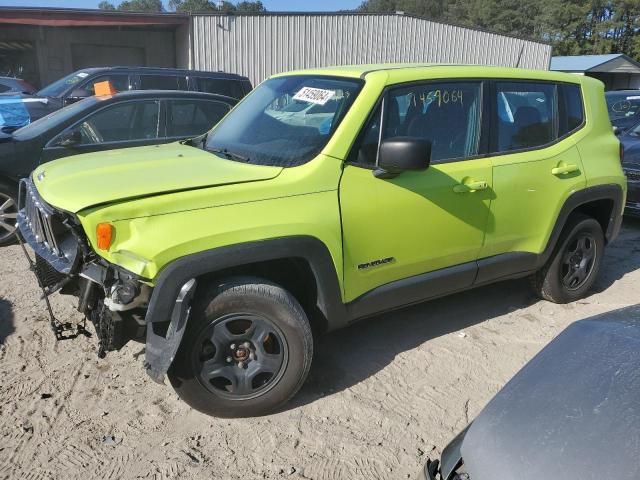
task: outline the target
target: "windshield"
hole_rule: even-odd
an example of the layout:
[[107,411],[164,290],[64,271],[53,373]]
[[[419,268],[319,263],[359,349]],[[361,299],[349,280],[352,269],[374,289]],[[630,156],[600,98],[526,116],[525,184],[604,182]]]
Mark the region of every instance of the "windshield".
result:
[[38,119],[26,126],[14,132],[14,137],[18,138],[23,137],[34,137],[46,131],[54,125],[57,125],[64,122],[73,117],[80,112],[86,109],[92,104],[100,101],[100,97],[90,97],[58,110]]
[[315,157],[324,147],[352,104],[363,84],[362,80],[317,76],[297,75],[270,79],[261,84],[210,132],[206,141],[206,149],[231,159],[255,164],[286,167],[301,165]]
[[84,79],[89,76],[90,73],[83,71],[73,73],[54,82],[37,92],[37,95],[48,97],[61,97],[67,90],[72,89]]
[[626,93],[609,93],[605,94],[610,120],[613,120],[623,118],[633,117],[640,111],[640,90],[637,94],[633,93],[632,94]]

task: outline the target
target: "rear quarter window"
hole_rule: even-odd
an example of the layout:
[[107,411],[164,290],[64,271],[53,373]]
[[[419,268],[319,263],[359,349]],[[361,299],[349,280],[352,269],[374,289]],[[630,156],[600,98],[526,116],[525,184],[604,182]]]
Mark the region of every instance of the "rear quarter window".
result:
[[559,136],[562,137],[572,132],[582,126],[584,119],[584,110],[581,89],[579,85],[564,84],[560,84],[558,97],[559,105]]

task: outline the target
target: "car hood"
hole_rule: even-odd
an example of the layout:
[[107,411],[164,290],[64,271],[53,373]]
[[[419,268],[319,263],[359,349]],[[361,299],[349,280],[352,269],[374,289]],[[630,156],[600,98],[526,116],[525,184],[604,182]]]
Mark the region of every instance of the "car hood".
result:
[[620,480],[634,480],[640,478],[640,466],[636,460],[640,441],[640,411],[638,407],[640,388],[640,306],[633,306],[576,322],[567,328],[524,367],[489,403],[462,435],[454,440],[447,451],[453,454],[446,458],[443,451],[443,465],[448,466],[443,478],[449,478],[451,468],[461,457],[471,480],[517,479],[522,480],[554,479],[561,480],[572,478],[586,480],[609,478]]
[[32,177],[40,194],[46,202],[57,208],[74,213],[93,206],[172,192],[232,184],[273,179],[282,171],[281,167],[250,165],[220,158],[206,151],[179,143],[171,144],[113,150],[96,153],[78,155],[57,160],[43,165],[34,170]]

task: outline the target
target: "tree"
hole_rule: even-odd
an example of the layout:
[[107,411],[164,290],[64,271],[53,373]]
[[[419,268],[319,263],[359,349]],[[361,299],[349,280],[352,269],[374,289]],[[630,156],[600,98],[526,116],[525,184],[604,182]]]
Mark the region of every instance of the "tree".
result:
[[161,0],[126,0],[119,4],[117,8],[122,11],[141,12],[150,12],[152,13],[163,12],[164,10]]
[[102,10],[116,10],[115,6],[111,3],[105,0],[103,0],[98,4],[98,8]]
[[398,11],[421,16],[437,21],[443,21],[481,28],[498,33],[514,35],[551,42],[554,48],[554,54],[561,55],[612,53],[625,53],[634,58],[640,58],[640,0],[364,0],[357,11],[372,12],[393,12]]
[[223,1],[219,3],[209,0],[170,0],[169,7],[178,12],[215,12],[228,14],[239,13],[261,13],[267,11],[260,1],[242,1],[237,4],[234,4],[228,1]]
[[196,12],[208,12],[217,10],[216,6],[209,0],[169,0],[169,8],[178,12],[187,12],[191,13]]
[[266,12],[266,8],[264,6],[261,1],[240,1],[236,6],[237,12],[244,13],[262,13]]

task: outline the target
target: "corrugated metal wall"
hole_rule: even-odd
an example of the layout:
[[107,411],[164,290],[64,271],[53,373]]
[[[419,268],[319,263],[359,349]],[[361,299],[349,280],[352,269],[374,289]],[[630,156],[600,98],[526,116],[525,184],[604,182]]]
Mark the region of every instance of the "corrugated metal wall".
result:
[[548,70],[552,47],[545,44],[439,23],[401,14],[275,14],[229,16],[211,15],[194,15],[192,33],[192,68],[204,70],[221,70],[247,75],[255,85],[272,74],[295,69],[333,65],[391,62],[439,62],[514,66],[521,55],[519,67]]

